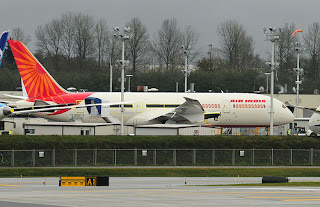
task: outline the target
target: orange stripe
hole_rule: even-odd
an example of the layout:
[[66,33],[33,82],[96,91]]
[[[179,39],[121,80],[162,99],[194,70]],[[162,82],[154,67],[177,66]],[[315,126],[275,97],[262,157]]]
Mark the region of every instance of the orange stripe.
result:
[[[29,90],[27,88],[30,83],[32,82],[34,77],[38,75],[39,74],[35,72],[31,72],[33,73],[30,73],[27,75],[23,77],[22,77],[26,90]],[[26,77],[27,76],[29,77]]]
[[39,88],[40,86],[39,90],[40,88],[40,96],[43,97],[44,86],[43,85],[43,79],[44,75],[43,74],[39,76],[41,77],[40,79]]
[[33,80],[31,85],[28,90],[29,90],[31,94],[32,90],[34,89],[34,91],[34,95],[30,97],[35,97],[36,95],[36,91],[35,93],[36,89],[35,87],[35,90],[34,87],[38,81],[39,80],[39,76],[37,73],[37,75]]
[[35,64],[36,64],[36,62],[32,56],[31,57],[29,56],[25,53],[20,51],[14,47],[11,46],[12,49],[13,47],[16,51],[17,52],[26,59]]
[[[50,94],[50,93],[49,89],[48,84],[45,83],[44,85],[46,92],[47,96],[51,95]],[[49,81],[47,80],[48,78],[46,73],[44,76],[44,81],[47,82]]]
[[17,60],[22,63],[32,65],[36,65],[36,64],[27,60],[19,58],[14,58]]
[[22,75],[28,74],[30,71],[30,69],[23,69],[25,70],[21,70],[20,73]]
[[41,81],[41,77],[39,75],[38,77],[35,84],[34,90],[35,92],[34,91],[34,96],[37,97],[39,96],[39,86]]
[[[51,78],[47,77],[48,80],[49,78],[48,82],[50,90],[50,92],[53,92],[55,96],[56,94],[57,96],[56,90],[55,92],[54,85],[56,84],[53,85]],[[50,95],[54,95],[52,94],[50,93]]]

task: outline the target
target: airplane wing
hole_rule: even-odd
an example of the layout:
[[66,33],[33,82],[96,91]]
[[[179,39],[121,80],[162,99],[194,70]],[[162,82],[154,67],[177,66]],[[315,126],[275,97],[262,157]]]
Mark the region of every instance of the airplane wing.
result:
[[285,103],[288,108],[291,109],[288,107],[303,109],[316,113],[320,114],[320,111],[316,108],[310,108],[299,106],[294,105],[290,104],[287,100]]
[[76,108],[82,108],[96,106],[107,106],[124,104],[133,103],[137,101],[128,101],[126,102],[122,102],[104,103],[90,104],[80,105],[76,105],[72,103],[70,104],[51,105],[34,106],[30,107],[22,108],[12,108],[12,113],[13,115],[18,114],[35,113],[40,112],[51,112],[56,110],[60,110]]
[[204,110],[198,100],[193,99],[185,97],[184,97],[186,100],[183,104],[179,106],[172,111],[168,113],[161,115],[151,119],[148,120],[150,121],[154,121],[152,120],[158,121],[162,123],[170,123],[183,122],[192,123],[204,121]]

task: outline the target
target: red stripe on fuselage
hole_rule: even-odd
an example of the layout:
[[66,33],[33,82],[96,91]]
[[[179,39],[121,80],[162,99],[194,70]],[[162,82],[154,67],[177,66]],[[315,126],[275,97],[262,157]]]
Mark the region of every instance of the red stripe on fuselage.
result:
[[[31,102],[35,102],[35,100],[41,100],[47,102],[53,102],[57,104],[63,104],[72,103],[76,103],[76,101],[82,101],[92,94],[94,93],[87,92],[85,93],[74,93],[64,94],[60,94],[56,96],[39,97],[28,99],[27,101]],[[65,109],[61,110],[58,110],[55,112],[51,114],[47,114],[50,115],[56,115],[64,113],[70,110],[71,109]]]

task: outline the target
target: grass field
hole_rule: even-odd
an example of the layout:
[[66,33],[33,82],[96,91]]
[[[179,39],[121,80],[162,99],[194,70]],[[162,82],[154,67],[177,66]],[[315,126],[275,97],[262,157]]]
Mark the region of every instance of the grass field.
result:
[[241,177],[257,177],[270,176],[293,177],[320,177],[320,168],[126,168],[100,168],[102,167],[94,168],[54,168],[15,168],[0,168],[0,177],[18,177],[22,176],[43,177],[77,176],[98,176],[121,177],[237,177],[238,175]]

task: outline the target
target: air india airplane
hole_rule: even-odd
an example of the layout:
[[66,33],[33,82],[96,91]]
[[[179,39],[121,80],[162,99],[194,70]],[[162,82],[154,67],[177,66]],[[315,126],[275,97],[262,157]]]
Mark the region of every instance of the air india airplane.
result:
[[[158,124],[194,124],[227,127],[268,127],[270,122],[270,97],[258,94],[244,93],[174,93],[126,92],[124,96],[125,103],[124,122],[127,125]],[[21,42],[13,40],[8,40],[22,79],[22,86],[25,99],[16,102],[10,105],[12,107],[28,107],[29,112],[36,112],[35,116],[46,118],[50,120],[68,122],[73,121],[77,121],[97,123],[102,122],[115,123],[119,123],[121,115],[121,93],[117,92],[80,92],[72,93],[67,91],[60,86],[47,71]],[[293,121],[294,117],[292,113],[283,103],[274,98],[274,125],[282,125]],[[33,107],[40,107],[40,109],[33,110]],[[19,110],[14,112],[19,114]]]

